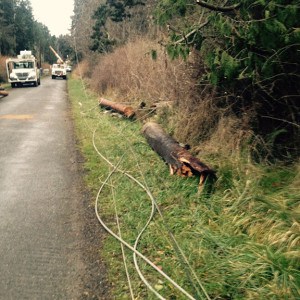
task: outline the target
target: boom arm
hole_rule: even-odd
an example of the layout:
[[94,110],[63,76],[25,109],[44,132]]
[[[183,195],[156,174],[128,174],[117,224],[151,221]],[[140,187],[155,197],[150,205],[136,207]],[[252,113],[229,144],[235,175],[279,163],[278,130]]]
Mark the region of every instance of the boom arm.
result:
[[52,47],[53,46],[49,46],[50,49],[58,59],[57,63],[64,63],[64,61]]

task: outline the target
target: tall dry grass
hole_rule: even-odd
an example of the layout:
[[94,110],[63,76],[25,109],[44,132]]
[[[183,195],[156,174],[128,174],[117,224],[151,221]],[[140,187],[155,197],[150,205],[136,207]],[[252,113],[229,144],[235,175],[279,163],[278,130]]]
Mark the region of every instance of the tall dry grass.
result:
[[[94,80],[91,78],[93,70],[95,66],[95,64],[92,60],[88,59],[85,59],[79,63],[73,71],[72,74],[77,78],[83,78],[90,82],[91,82]],[[95,80],[97,80],[96,78]]]
[[[90,87],[101,94],[108,94],[113,93],[120,101],[137,100],[142,100],[151,103],[159,101],[165,101],[169,100],[176,101],[179,96],[177,87],[178,83],[179,69],[182,62],[170,62],[160,46],[156,43],[152,41],[144,39],[138,39],[129,43],[122,47],[117,48],[114,53],[100,57],[97,62],[92,75],[93,80]],[[157,59],[152,59],[151,51],[158,51]]]
[[[216,166],[218,179],[213,193],[197,193],[197,184],[193,178],[170,177],[168,168],[142,139],[139,124],[112,117],[95,108],[96,97],[86,97],[85,92],[78,80],[68,80],[72,102],[76,108],[76,119],[80,133],[79,140],[84,144],[83,149],[88,177],[88,185],[96,193],[99,188],[99,180],[106,177],[109,171],[105,160],[100,160],[91,143],[94,127],[95,143],[102,153],[112,161],[120,163],[122,169],[134,175],[142,173],[164,216],[164,221],[157,216],[146,231],[139,248],[168,274],[185,288],[189,289],[190,282],[180,267],[180,260],[166,238],[164,222],[177,239],[198,277],[203,284],[211,299],[277,299],[299,299],[300,274],[299,270],[300,228],[299,192],[300,176],[299,164],[292,166],[254,164],[244,156],[233,155],[241,150],[243,138],[240,133],[247,135],[241,120],[225,114],[217,120],[216,129],[212,131],[210,142],[199,146],[200,150],[207,149],[209,153],[203,154],[203,160]],[[117,232],[114,226],[115,215],[113,202],[115,197],[120,218],[122,236],[125,240],[134,241],[149,214],[150,206],[145,193],[141,193],[140,186],[135,186],[122,173],[112,175],[110,184],[106,186],[100,196],[101,214]],[[109,268],[110,281],[117,283],[111,288],[116,299],[128,296],[128,289],[122,263],[119,244],[108,238],[105,242],[103,252]],[[144,266],[142,269],[148,280],[155,285],[159,282],[160,292],[168,299],[183,299],[166,283]],[[129,261],[133,253],[127,253],[129,270],[135,293],[141,299],[154,299],[151,294],[146,292]],[[215,110],[212,99],[208,99],[202,109],[209,111]],[[200,117],[208,112],[199,110]],[[175,120],[174,114],[170,119]],[[182,127],[183,132],[187,129]]]
[[[219,102],[225,100],[217,98],[214,88],[210,85],[199,82],[199,78],[204,74],[204,68],[201,57],[195,52],[191,53],[187,61],[179,60],[171,60],[166,53],[164,48],[155,41],[143,38],[139,38],[117,49],[112,53],[100,56],[92,63],[86,60],[81,63],[81,72],[85,77],[89,77],[89,85],[91,89],[100,95],[118,102],[126,102],[136,107],[143,101],[149,107],[153,104],[169,104],[159,111],[158,120],[172,135],[181,142],[190,144],[193,148],[194,153],[217,153],[223,157],[239,154],[247,141],[254,137],[249,125],[251,118],[251,112],[244,113],[244,117],[238,118],[231,113],[230,105],[220,108]],[[155,59],[151,56],[154,50],[157,55]]]
[[8,57],[4,56],[1,56],[0,54],[0,83],[2,82],[6,82],[7,80],[6,68],[6,64],[5,62]]
[[[186,61],[180,60],[171,60],[166,53],[165,48],[155,41],[144,38],[138,38],[118,48],[112,53],[103,55],[81,62],[80,67],[75,70],[75,74],[88,78],[89,85],[92,90],[100,95],[119,102],[126,102],[136,107],[142,102],[146,103],[146,107],[159,103],[166,103],[171,104],[159,113],[159,121],[167,129],[180,141],[195,147],[213,135],[218,135],[218,143],[223,137],[220,133],[220,127],[226,123],[230,123],[229,133],[224,137],[224,141],[230,149],[232,141],[236,145],[242,142],[241,138],[245,137],[246,124],[245,120],[232,118],[226,109],[223,110],[216,106],[215,91],[210,85],[200,83],[199,79],[204,73],[204,68],[201,57],[196,52],[192,53]],[[242,132],[236,132],[242,127]],[[235,134],[231,135],[233,129]],[[226,138],[230,135],[230,139]]]

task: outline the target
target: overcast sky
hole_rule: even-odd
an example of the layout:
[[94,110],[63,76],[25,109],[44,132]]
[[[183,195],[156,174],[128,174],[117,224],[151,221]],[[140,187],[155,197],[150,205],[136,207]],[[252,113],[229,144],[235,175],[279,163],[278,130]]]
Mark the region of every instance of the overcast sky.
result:
[[49,30],[52,35],[56,35],[57,37],[61,34],[69,34],[69,30],[71,26],[71,18],[70,18],[73,14],[74,4],[74,0],[30,0],[32,6],[34,18],[39,22],[40,22],[47,26]]

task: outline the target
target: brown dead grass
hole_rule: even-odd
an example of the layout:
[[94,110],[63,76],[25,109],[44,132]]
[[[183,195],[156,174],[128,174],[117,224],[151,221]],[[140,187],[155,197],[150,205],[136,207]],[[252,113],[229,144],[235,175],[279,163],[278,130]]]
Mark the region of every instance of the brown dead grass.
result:
[[[210,139],[217,140],[216,144],[222,145],[222,149],[228,151],[238,150],[244,139],[248,137],[246,120],[233,118],[228,110],[221,110],[217,103],[214,89],[209,85],[198,82],[204,72],[201,56],[192,52],[187,61],[179,60],[170,60],[164,48],[155,41],[142,38],[132,41],[123,46],[118,48],[112,53],[81,62],[74,72],[75,76],[89,77],[88,82],[91,89],[102,97],[118,102],[125,102],[137,108],[141,102],[146,103],[146,109],[155,104],[160,104],[165,108],[158,110],[158,121],[180,142],[187,143],[196,148],[201,143]],[[152,54],[154,50],[157,54],[157,58],[153,59]],[[214,151],[219,151],[221,147],[216,147]],[[161,104],[168,103],[167,107]]]
[[[149,104],[161,101],[170,101],[177,102],[181,96],[179,92],[180,83],[182,80],[181,69],[185,62],[179,61],[170,61],[164,51],[164,49],[155,42],[143,39],[137,39],[117,49],[114,53],[100,57],[92,75],[93,81],[90,86],[97,92],[102,95],[110,94],[113,89],[114,96],[120,101],[138,101],[142,100]],[[158,54],[157,59],[153,60],[151,52],[155,50]]]
[[[95,62],[92,60],[87,59],[82,61],[81,61],[72,72],[73,76],[74,76],[78,78],[84,78],[88,80],[86,81],[93,81],[91,76],[95,65]],[[93,79],[96,80],[98,79]]]
[[237,118],[233,116],[229,116],[225,117],[222,117],[217,121],[211,132],[203,142],[199,145],[194,148],[194,151],[197,153],[216,155],[221,156],[225,159],[236,155],[242,153],[243,147],[246,146],[245,142],[249,142],[252,137],[254,136],[251,130],[242,129],[243,127],[243,120]]
[[4,56],[1,56],[0,54],[0,83],[2,82],[6,82],[7,80],[6,68],[6,64],[5,62],[8,57]]

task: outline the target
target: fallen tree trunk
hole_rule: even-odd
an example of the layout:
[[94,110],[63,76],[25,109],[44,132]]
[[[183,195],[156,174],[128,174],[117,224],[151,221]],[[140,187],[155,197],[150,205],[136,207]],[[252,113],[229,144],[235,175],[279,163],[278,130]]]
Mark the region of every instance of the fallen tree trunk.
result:
[[102,107],[108,108],[116,111],[124,115],[128,118],[130,118],[134,117],[135,113],[134,109],[132,107],[124,105],[125,104],[118,103],[102,98],[100,98],[99,101],[99,105]]
[[215,172],[197,158],[193,156],[183,147],[175,140],[171,137],[156,123],[152,122],[148,122],[143,126],[142,131],[145,136],[147,141],[154,151],[158,153],[162,158],[169,166],[171,175],[176,174],[189,177],[198,174],[200,175],[200,180],[199,185],[202,185],[205,181],[208,175],[212,175],[215,176]]
[[9,94],[8,92],[4,90],[0,90],[0,96],[4,96],[3,97],[10,95]]

